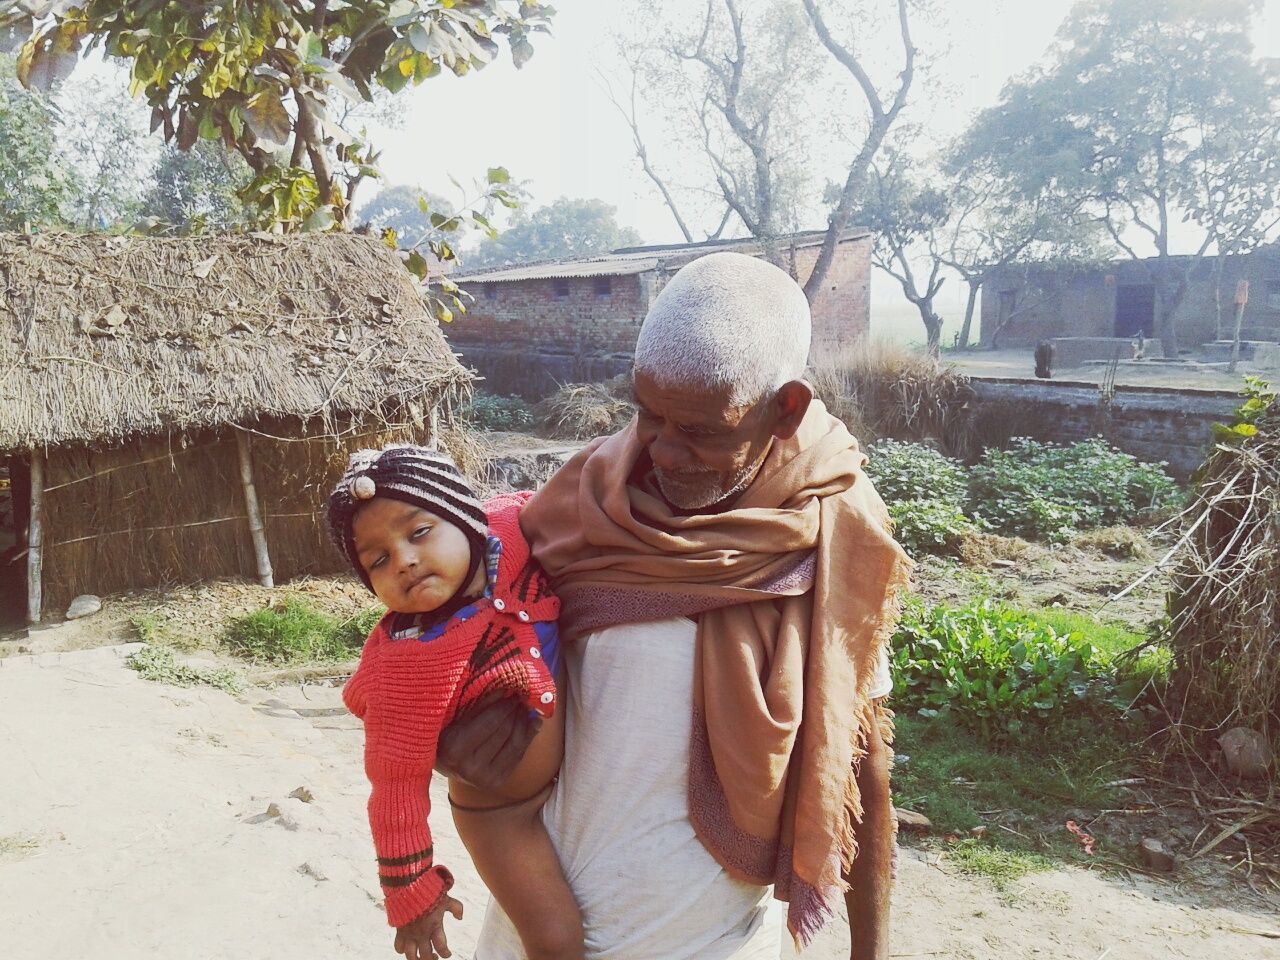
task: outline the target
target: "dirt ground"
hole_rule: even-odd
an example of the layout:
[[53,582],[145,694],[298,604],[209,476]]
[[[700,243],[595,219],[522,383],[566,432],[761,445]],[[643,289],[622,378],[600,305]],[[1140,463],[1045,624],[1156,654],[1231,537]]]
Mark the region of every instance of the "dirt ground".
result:
[[[143,681],[123,663],[134,644],[12,657],[0,661],[0,902],[5,905],[0,935],[6,960],[32,960],[84,954],[111,960],[162,956],[235,960],[290,956],[391,957],[363,810],[367,791],[360,765],[361,733],[330,685],[253,688],[238,698],[210,688],[176,688]],[[977,960],[1050,957],[1078,960],[1230,957],[1236,960],[1275,958],[1280,947],[1280,902],[1261,900],[1242,888],[1216,891],[1132,875],[1123,879],[1069,867],[1033,875],[1002,895],[984,880],[966,878],[936,852],[905,848],[895,895],[893,956]],[[457,956],[471,959],[486,896],[453,832],[438,782],[433,826],[440,860],[455,870],[467,915],[450,936]],[[847,927],[837,921],[805,955],[817,960],[847,956]],[[310,802],[290,796],[300,786],[309,790]]]
[[[1226,373],[1225,364],[1191,362],[1175,364],[1146,362],[1128,362],[1117,365],[1115,381],[1119,385],[1172,387],[1188,389],[1240,391],[1245,375],[1255,375],[1273,380],[1280,371],[1275,366],[1241,362],[1236,374]],[[1034,379],[1033,349],[1028,347],[1019,349],[981,350],[948,353],[944,359],[969,377]],[[1091,363],[1080,366],[1055,368],[1054,380],[1099,384],[1108,373],[1108,363]]]

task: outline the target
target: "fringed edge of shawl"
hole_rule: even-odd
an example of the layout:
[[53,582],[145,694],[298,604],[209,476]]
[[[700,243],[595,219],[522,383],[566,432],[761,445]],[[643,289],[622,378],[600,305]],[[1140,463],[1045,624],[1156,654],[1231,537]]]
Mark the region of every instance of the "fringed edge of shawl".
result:
[[[855,825],[861,822],[864,813],[857,781],[858,766],[867,754],[868,727],[878,721],[869,697],[872,677],[864,672],[856,692],[861,715],[854,731],[848,777],[844,792],[844,815],[837,831],[836,855],[816,885],[804,884],[804,889],[821,900],[821,909],[808,908],[800,914],[789,908],[788,926],[798,950],[805,948],[837,908],[835,901],[849,889],[842,876],[850,872],[858,853]],[[886,596],[873,637],[872,655],[878,657],[879,651],[888,647],[898,625],[915,565],[903,552],[896,561],[887,585]],[[893,731],[892,723],[887,715],[880,718],[878,734],[889,744]],[[819,917],[815,925],[809,918]]]

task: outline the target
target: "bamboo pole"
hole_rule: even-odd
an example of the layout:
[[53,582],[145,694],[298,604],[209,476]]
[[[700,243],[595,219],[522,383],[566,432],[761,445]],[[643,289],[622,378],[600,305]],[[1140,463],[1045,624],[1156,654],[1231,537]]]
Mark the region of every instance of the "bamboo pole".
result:
[[269,588],[274,586],[273,572],[268,551],[263,520],[254,483],[248,435],[243,431],[235,429],[240,471],[246,507],[257,566],[259,584]]
[[44,486],[44,453],[34,446],[31,450],[30,471],[30,505],[28,531],[27,583],[28,589],[28,624],[39,624],[42,611],[42,559],[43,519],[42,514]]

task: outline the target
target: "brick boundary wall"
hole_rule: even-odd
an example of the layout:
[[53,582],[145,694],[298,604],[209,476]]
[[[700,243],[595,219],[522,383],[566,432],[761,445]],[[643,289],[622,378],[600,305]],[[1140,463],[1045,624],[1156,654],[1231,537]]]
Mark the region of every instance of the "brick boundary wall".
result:
[[1110,405],[1101,404],[1099,388],[1094,384],[974,378],[971,382],[978,406],[1018,412],[1015,419],[1032,427],[1024,432],[1039,440],[1068,443],[1100,435],[1118,448],[1148,462],[1165,462],[1169,473],[1183,483],[1200,466],[1211,443],[1213,424],[1230,422],[1243,399],[1233,392],[1151,387],[1117,386]]

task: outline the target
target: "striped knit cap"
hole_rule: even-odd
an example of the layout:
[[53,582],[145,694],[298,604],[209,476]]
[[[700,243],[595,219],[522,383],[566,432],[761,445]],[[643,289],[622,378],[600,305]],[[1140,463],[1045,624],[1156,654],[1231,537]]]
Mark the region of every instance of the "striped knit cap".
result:
[[393,445],[381,450],[360,450],[352,455],[345,473],[331,494],[328,505],[328,520],[331,537],[368,588],[372,590],[371,582],[358,557],[353,536],[353,519],[362,505],[376,497],[398,500],[424,509],[455,525],[466,535],[472,550],[472,568],[484,556],[488,533],[487,517],[481,502],[451,459],[445,454],[421,446]]

